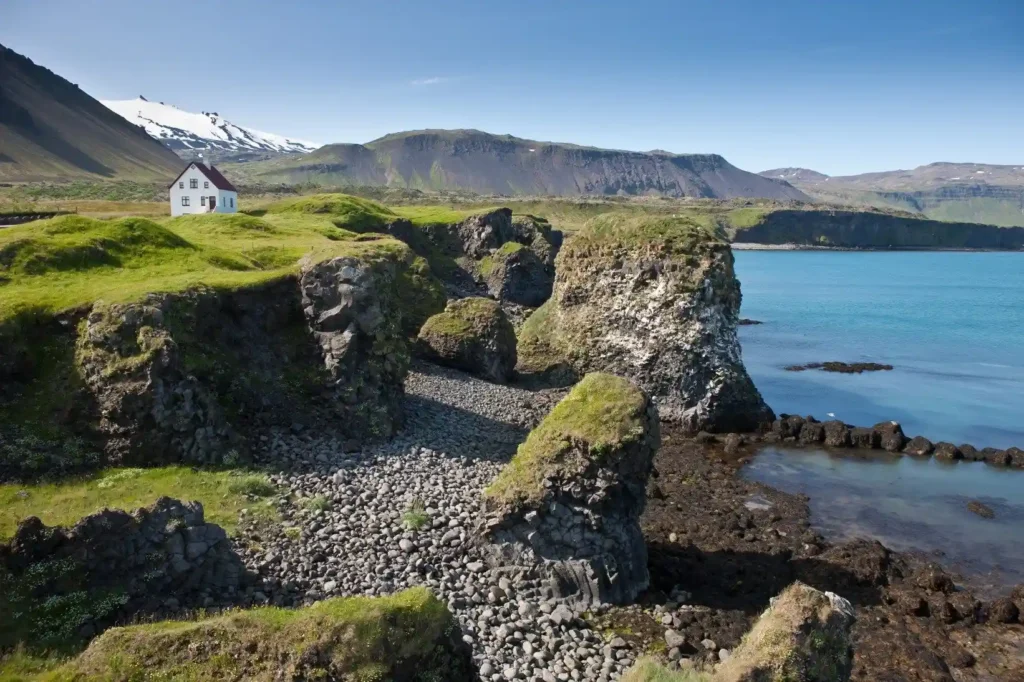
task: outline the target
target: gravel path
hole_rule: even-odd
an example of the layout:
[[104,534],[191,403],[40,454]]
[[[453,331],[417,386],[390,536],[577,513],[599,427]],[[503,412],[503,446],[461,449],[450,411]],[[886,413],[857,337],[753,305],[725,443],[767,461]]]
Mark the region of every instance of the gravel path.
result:
[[425,585],[446,602],[461,623],[464,639],[471,647],[482,680],[572,680],[605,681],[618,679],[635,655],[620,638],[607,643],[566,605],[554,601],[533,574],[522,571],[503,572],[489,570],[473,548],[472,531],[481,514],[481,490],[491,481],[529,431],[565,392],[533,392],[484,382],[458,372],[424,364],[414,366],[406,382],[406,428],[393,441],[356,453],[345,453],[338,438],[284,431],[267,436],[260,456],[265,462],[289,463],[288,469],[270,478],[291,492],[280,500],[283,528],[246,531],[244,561],[264,579],[256,599],[290,606],[332,596],[385,594],[416,585]]

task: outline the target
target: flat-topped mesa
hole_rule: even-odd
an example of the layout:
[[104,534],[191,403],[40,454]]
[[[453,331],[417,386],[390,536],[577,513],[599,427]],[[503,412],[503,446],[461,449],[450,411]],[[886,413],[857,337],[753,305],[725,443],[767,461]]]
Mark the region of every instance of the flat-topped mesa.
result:
[[646,487],[660,439],[657,411],[646,394],[626,379],[607,374],[587,374],[532,432],[513,458],[484,492],[487,514],[480,529],[481,541],[494,566],[536,567],[549,579],[552,596],[583,604],[628,603],[648,587],[647,551],[638,521],[646,503]]
[[653,397],[663,418],[680,423],[689,431],[750,431],[775,418],[744,369],[736,330],[741,297],[729,244],[697,224],[682,218],[606,214],[594,219],[564,243],[556,260],[556,276],[551,299],[528,319],[519,338],[519,372],[527,378],[605,371],[630,378]]

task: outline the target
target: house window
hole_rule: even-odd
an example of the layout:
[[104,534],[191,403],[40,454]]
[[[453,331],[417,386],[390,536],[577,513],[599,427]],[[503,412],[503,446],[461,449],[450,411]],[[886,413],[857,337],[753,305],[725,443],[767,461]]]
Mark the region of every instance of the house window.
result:
[[179,183],[179,189],[184,189],[184,183],[185,182],[181,181]]
[[181,199],[181,205],[184,206],[189,206],[190,204],[190,197],[188,196],[182,196]]
[[231,198],[229,199],[230,203],[230,207],[233,208],[234,208],[234,198]]
[[201,204],[202,206],[206,206],[206,196],[204,195],[202,196],[201,197]]
[[204,189],[208,189],[209,187],[209,183],[208,181],[204,181]]
[[197,189],[198,187],[198,179],[192,178],[194,179],[190,179],[190,189]]

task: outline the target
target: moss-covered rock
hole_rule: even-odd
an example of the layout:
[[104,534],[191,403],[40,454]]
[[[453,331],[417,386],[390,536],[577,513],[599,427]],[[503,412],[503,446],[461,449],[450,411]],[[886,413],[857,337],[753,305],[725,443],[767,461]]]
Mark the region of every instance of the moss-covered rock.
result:
[[517,368],[523,375],[566,374],[558,369],[568,366],[578,374],[594,371],[605,371],[631,378],[655,399],[663,418],[679,422],[690,431],[748,431],[774,418],[744,369],[736,329],[741,296],[728,244],[701,226],[683,218],[613,214],[600,215],[566,241],[557,256],[557,271],[551,300],[528,319],[520,336]]
[[516,341],[514,329],[497,302],[483,298],[467,298],[450,302],[444,312],[429,318],[420,330],[419,341],[426,355],[439,363],[469,372],[495,382],[504,383],[509,379],[516,362]]
[[612,375],[596,373],[585,376],[534,430],[484,493],[489,512],[480,533],[495,564],[526,565],[537,564],[549,576],[556,595],[587,603],[627,603],[648,586],[647,553],[638,522],[646,501],[646,487],[660,439],[658,416],[648,396],[630,381]]
[[371,598],[359,597],[329,599],[301,609],[290,610],[272,607],[233,612],[194,621],[166,621],[113,629],[100,636],[77,658],[43,678],[48,682],[129,682],[141,679],[157,679],[175,682],[196,682],[200,680],[241,680],[249,682],[316,680],[392,680],[396,682],[462,682],[474,679],[470,654],[455,620],[444,605],[423,588],[416,588],[388,597]]
[[715,682],[788,682],[793,679],[811,682],[845,682],[849,680],[852,668],[851,628],[854,621],[853,608],[848,601],[831,593],[823,593],[798,581],[783,591],[760,617],[728,660],[715,672]]
[[484,280],[491,295],[498,299],[532,307],[542,305],[550,297],[554,276],[554,267],[546,264],[527,246],[517,242],[508,242],[480,261],[479,271]]

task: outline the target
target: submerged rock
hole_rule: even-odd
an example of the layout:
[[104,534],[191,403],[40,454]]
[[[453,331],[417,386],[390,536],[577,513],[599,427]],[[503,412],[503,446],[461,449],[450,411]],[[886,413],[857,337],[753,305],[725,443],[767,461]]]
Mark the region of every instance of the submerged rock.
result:
[[906,438],[899,423],[894,421],[877,423],[872,429],[877,432],[879,436],[879,446],[889,452],[900,452],[906,442]]
[[548,576],[554,596],[586,604],[629,603],[648,586],[647,550],[638,522],[646,502],[646,490],[660,436],[657,412],[646,395],[628,380],[606,374],[589,374],[576,386],[529,435],[512,460],[484,492],[488,513],[480,532],[482,543],[496,566],[537,566]]
[[784,682],[790,680],[806,680],[810,682],[841,682],[849,680],[852,669],[851,629],[854,622],[854,610],[850,602],[830,592],[824,593],[797,581],[772,600],[771,606],[760,616],[742,642],[718,668],[713,678],[715,682]]
[[932,443],[928,439],[921,436],[916,436],[907,443],[904,448],[904,452],[911,455],[920,456],[927,456],[933,451],[934,447]]
[[736,329],[741,295],[728,244],[690,221],[674,218],[628,217],[610,214],[596,218],[566,241],[557,258],[557,271],[551,299],[525,323],[519,339],[519,372],[533,376],[551,374],[565,377],[569,368],[577,374],[602,370],[632,379],[653,397],[663,418],[681,423],[687,431],[748,432],[775,418],[743,367]]
[[809,363],[802,365],[793,365],[785,367],[785,370],[797,372],[813,369],[836,373],[859,374],[868,371],[888,371],[893,369],[892,365],[869,362],[864,362],[850,363],[835,361],[819,362]]
[[990,519],[995,517],[994,511],[989,507],[983,503],[977,500],[972,500],[967,503],[967,509],[983,518]]
[[483,298],[467,298],[450,302],[444,312],[429,318],[420,330],[419,340],[426,356],[442,364],[456,368],[498,383],[504,383],[510,378],[516,363],[516,339],[514,329],[497,302]]

